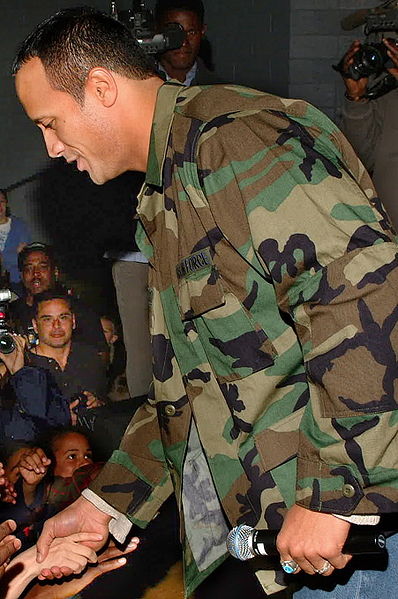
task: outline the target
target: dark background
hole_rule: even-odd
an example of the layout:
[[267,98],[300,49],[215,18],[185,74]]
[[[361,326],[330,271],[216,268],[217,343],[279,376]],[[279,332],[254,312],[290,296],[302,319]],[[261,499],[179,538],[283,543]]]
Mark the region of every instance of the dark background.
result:
[[[27,119],[15,96],[10,67],[17,45],[36,24],[60,8],[79,5],[77,0],[17,0],[10,2],[2,0],[0,26],[0,187],[14,187],[9,197],[12,212],[30,223],[35,239],[54,243],[64,278],[68,285],[97,302],[99,310],[106,311],[109,302],[113,302],[110,266],[102,257],[104,249],[125,245],[131,234],[131,194],[138,184],[134,174],[128,173],[102,186],[93,185],[86,174],[66,165],[62,159],[50,161],[46,156],[40,132]],[[249,85],[272,93],[308,99],[337,119],[341,98],[341,81],[329,66],[341,56],[351,39],[362,35],[360,30],[347,35],[341,31],[339,23],[342,17],[359,7],[372,6],[377,2],[353,0],[204,0],[208,28],[207,43],[211,48],[215,70],[223,80]],[[101,0],[92,0],[88,4],[107,11],[110,3]],[[129,0],[117,0],[118,9],[122,10],[131,7]],[[24,180],[39,173],[33,181]],[[150,9],[155,1],[147,0]]]

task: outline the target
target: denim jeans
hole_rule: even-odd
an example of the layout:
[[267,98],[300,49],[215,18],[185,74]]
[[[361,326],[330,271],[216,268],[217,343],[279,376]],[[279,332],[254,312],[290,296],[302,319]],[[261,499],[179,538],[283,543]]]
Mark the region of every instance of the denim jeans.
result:
[[297,578],[304,586],[293,594],[294,599],[395,599],[398,594],[398,534],[395,534],[387,539],[388,556],[355,556],[344,570],[336,571],[329,577],[301,575],[297,575]]

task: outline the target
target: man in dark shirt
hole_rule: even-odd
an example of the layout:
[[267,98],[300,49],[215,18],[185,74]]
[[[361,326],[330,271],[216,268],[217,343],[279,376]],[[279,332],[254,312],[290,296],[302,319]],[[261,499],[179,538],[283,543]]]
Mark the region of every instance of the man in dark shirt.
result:
[[[34,311],[33,305],[35,296],[50,289],[60,290],[60,286],[57,282],[58,271],[52,247],[41,243],[35,242],[25,246],[18,256],[18,266],[21,273],[21,278],[25,291],[25,295],[10,304],[10,315],[20,333],[30,336]],[[99,318],[92,309],[77,298],[71,297],[71,303],[75,317],[75,327],[73,335],[74,339],[81,341],[96,348],[98,353],[107,353],[107,346]]]
[[71,407],[75,407],[83,402],[89,409],[101,405],[103,400],[106,396],[106,368],[105,364],[94,348],[72,338],[72,333],[75,327],[75,316],[72,309],[70,298],[54,291],[46,291],[35,296],[33,307],[34,315],[32,322],[39,341],[37,345],[29,353],[29,365],[44,368],[50,371],[61,392],[67,399],[72,400]]

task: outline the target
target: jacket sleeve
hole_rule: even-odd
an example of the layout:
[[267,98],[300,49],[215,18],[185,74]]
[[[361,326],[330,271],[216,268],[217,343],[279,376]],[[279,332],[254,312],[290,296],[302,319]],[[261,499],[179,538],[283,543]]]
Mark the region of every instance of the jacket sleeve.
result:
[[380,138],[382,130],[384,117],[383,102],[383,98],[374,100],[361,102],[356,102],[345,100],[343,104],[341,126],[342,130],[367,169],[372,172],[375,165],[375,149]]
[[162,504],[172,492],[172,485],[164,455],[161,441],[156,407],[147,402],[138,409],[124,435],[119,449],[114,451],[110,459],[90,487],[94,493],[120,513],[124,514],[134,523],[144,528],[157,513]]
[[381,212],[369,177],[342,134],[327,118],[314,108],[299,101],[286,101],[285,109],[245,115],[209,134],[199,148],[199,176],[216,221],[226,223],[234,200],[232,232],[248,229],[255,252],[262,263],[266,275],[271,277],[280,311],[290,319],[300,344],[310,395],[301,423],[298,460],[296,502],[311,509],[338,514],[371,514],[395,510],[398,499],[398,445],[396,389],[397,381],[398,308],[397,303],[398,275],[397,247],[389,223]]

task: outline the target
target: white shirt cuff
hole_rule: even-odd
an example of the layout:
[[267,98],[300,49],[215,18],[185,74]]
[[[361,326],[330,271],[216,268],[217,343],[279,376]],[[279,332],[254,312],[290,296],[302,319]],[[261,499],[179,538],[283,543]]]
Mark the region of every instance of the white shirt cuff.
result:
[[111,521],[109,523],[109,531],[118,542],[123,543],[129,533],[133,523],[123,514],[114,508],[89,489],[87,488],[81,494],[98,509],[111,517]]
[[338,518],[344,520],[352,524],[359,525],[377,525],[380,521],[380,515],[359,515],[345,516],[337,514],[332,514]]

